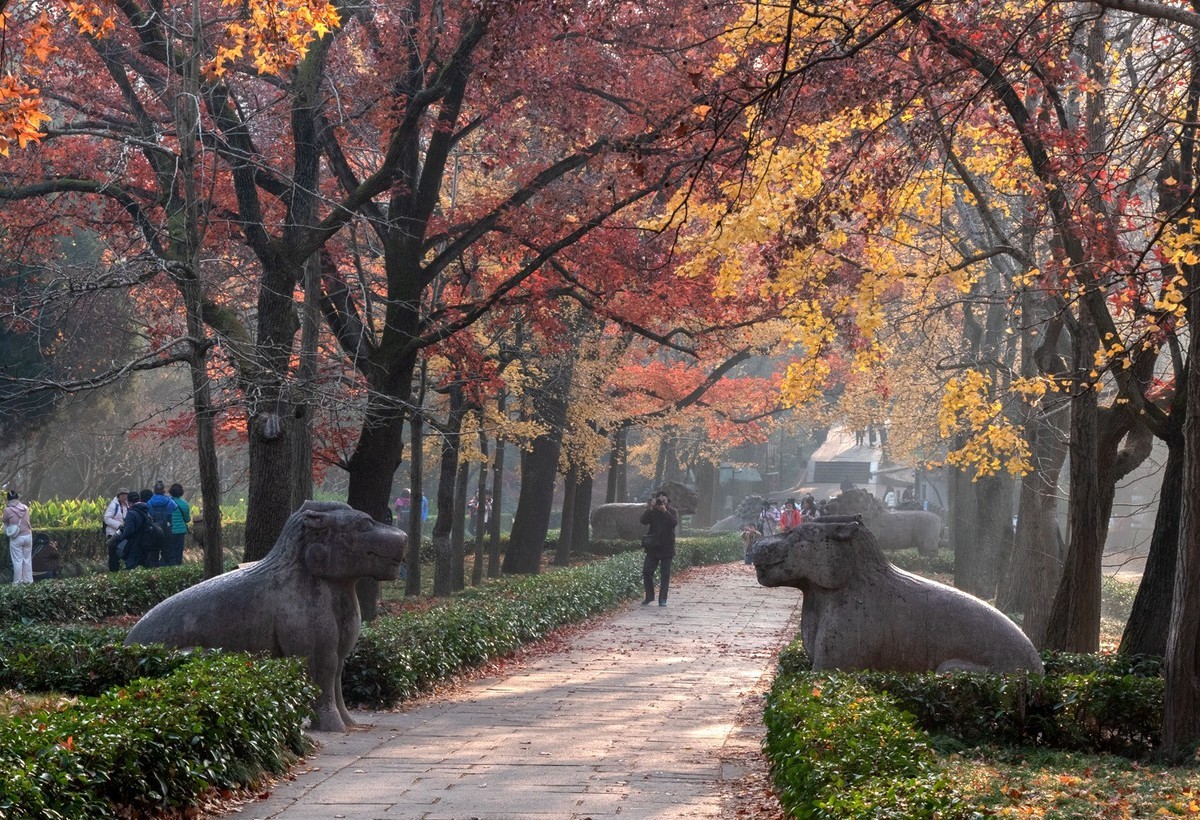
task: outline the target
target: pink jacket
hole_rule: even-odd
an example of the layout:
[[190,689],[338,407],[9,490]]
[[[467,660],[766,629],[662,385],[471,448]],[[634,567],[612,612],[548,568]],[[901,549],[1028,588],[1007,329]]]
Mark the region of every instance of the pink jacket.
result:
[[8,502],[3,514],[3,525],[6,527],[14,523],[19,525],[20,529],[18,535],[21,536],[32,534],[28,507],[23,503],[18,500],[13,500]]

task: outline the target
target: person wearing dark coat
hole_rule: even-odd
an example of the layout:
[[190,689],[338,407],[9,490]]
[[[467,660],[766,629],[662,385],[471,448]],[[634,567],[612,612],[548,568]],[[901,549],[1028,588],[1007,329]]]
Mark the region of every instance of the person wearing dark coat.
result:
[[130,505],[127,510],[123,525],[123,534],[128,540],[124,555],[126,570],[141,567],[151,568],[157,565],[157,555],[150,549],[149,538],[149,523],[151,519],[151,512],[147,503],[154,493],[149,489],[142,489],[139,494],[130,493]]
[[642,539],[645,556],[643,570],[645,598],[641,604],[648,605],[655,599],[654,575],[656,567],[660,569],[660,582],[658,594],[659,607],[665,607],[667,603],[671,565],[675,550],[675,530],[678,524],[678,512],[671,505],[667,493],[659,491],[650,500],[640,519],[641,523],[648,526],[648,532]]

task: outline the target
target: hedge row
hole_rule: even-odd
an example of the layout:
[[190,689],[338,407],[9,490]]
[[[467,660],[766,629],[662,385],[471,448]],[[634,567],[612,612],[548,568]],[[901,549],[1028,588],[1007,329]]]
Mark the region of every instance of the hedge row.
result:
[[[641,592],[641,552],[622,554],[578,567],[551,570],[541,575],[508,578],[466,591],[454,600],[423,612],[381,618],[364,627],[356,648],[346,662],[342,679],[345,700],[372,708],[387,708],[412,697],[461,670],[477,666],[492,658],[508,654],[523,644],[542,638],[552,630],[607,610]],[[680,542],[674,564],[676,569],[740,559],[740,542],[726,537]]]
[[[106,563],[108,555],[106,538],[102,533],[99,519],[95,524],[86,526],[34,527],[35,533],[43,533],[57,543],[60,559],[64,566],[87,563]],[[240,547],[245,544],[245,521],[228,521],[222,523],[222,542],[227,547],[233,546]],[[0,532],[0,548],[4,555],[8,555],[8,538]],[[189,535],[186,547],[191,548],[198,548]]]
[[214,653],[200,655],[159,680],[142,678],[93,698],[83,698],[68,708],[0,719],[0,816],[17,820],[63,820],[143,816],[157,810],[194,805],[204,791],[246,785],[263,772],[281,772],[310,746],[301,729],[315,694],[297,659],[268,660]]
[[130,571],[94,573],[76,578],[57,579],[52,582],[0,586],[0,628],[23,623],[54,623],[93,622],[114,616],[140,614],[167,597],[199,582],[203,576],[203,568],[198,564],[189,563],[182,566]]
[[780,803],[791,817],[820,819],[831,818],[925,818],[954,816],[959,800],[944,776],[927,735],[886,695],[874,692],[850,676],[833,673],[798,673],[779,675],[767,698],[763,716],[767,731],[763,749],[770,762]]
[[1142,757],[1148,755],[1158,743],[1163,709],[1162,659],[1143,656],[1044,654],[1046,675],[958,673],[905,674],[878,672],[813,672],[798,640],[781,653],[778,676],[768,696],[764,719],[769,733],[764,743],[782,804],[794,817],[949,817],[960,810],[956,797],[944,781],[931,749],[930,734],[939,737],[939,746],[991,744],[1052,747],[1072,751]]
[[[970,745],[987,743],[1049,747],[1079,752],[1114,754],[1134,758],[1146,757],[1160,741],[1164,688],[1162,658],[1136,655],[1085,655],[1044,652],[1045,675],[994,675],[968,672],[907,674],[868,671],[844,673],[876,693],[886,693],[897,705],[912,716],[924,731]],[[781,675],[806,671],[811,666],[797,640],[780,655]]]

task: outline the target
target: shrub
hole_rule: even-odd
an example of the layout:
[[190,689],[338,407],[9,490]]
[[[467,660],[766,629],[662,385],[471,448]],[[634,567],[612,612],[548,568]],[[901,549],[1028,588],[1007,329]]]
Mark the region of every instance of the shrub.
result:
[[[1086,655],[1044,652],[1045,676],[1018,673],[1003,675],[961,672],[945,673],[900,673],[865,671],[845,674],[875,692],[886,693],[904,710],[913,715],[922,729],[967,744],[987,743],[1044,746],[1080,752],[1117,754],[1136,758],[1146,756],[1159,741],[1163,699],[1162,658],[1146,656]],[[780,653],[779,670],[781,676],[811,669],[811,663],[798,638]]]
[[901,818],[946,817],[956,806],[955,796],[937,763],[936,756],[925,735],[886,695],[875,693],[849,676],[817,673],[801,673],[778,677],[768,696],[763,718],[768,731],[763,746],[771,765],[780,802],[791,816],[801,818]]
[[162,600],[200,581],[203,574],[202,567],[195,563],[181,566],[97,574],[32,584],[0,586],[0,628],[23,623],[92,622],[115,616],[142,613]]
[[143,678],[94,698],[84,698],[71,708],[0,721],[0,812],[11,818],[108,818],[194,804],[198,795],[211,788],[230,788],[246,784],[262,772],[278,772],[309,747],[301,728],[315,693],[296,659],[255,660],[245,655],[206,654],[195,658],[166,677],[155,680]]
[[115,686],[125,685],[137,677],[158,677],[169,673],[191,658],[189,653],[157,646],[122,646],[126,632],[120,628],[103,629],[83,627],[53,628],[38,626],[11,628],[0,633],[0,688],[36,692],[54,691],[72,695],[97,695]]

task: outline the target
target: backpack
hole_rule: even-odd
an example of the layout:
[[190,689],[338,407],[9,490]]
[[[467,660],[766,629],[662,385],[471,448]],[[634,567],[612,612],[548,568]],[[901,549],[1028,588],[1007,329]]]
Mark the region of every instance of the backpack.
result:
[[146,540],[151,549],[164,549],[168,544],[171,531],[171,517],[177,506],[173,501],[168,505],[150,507]]
[[163,527],[161,523],[153,517],[149,517],[144,535],[144,543],[152,550],[160,550],[165,549],[168,545],[168,529]]

